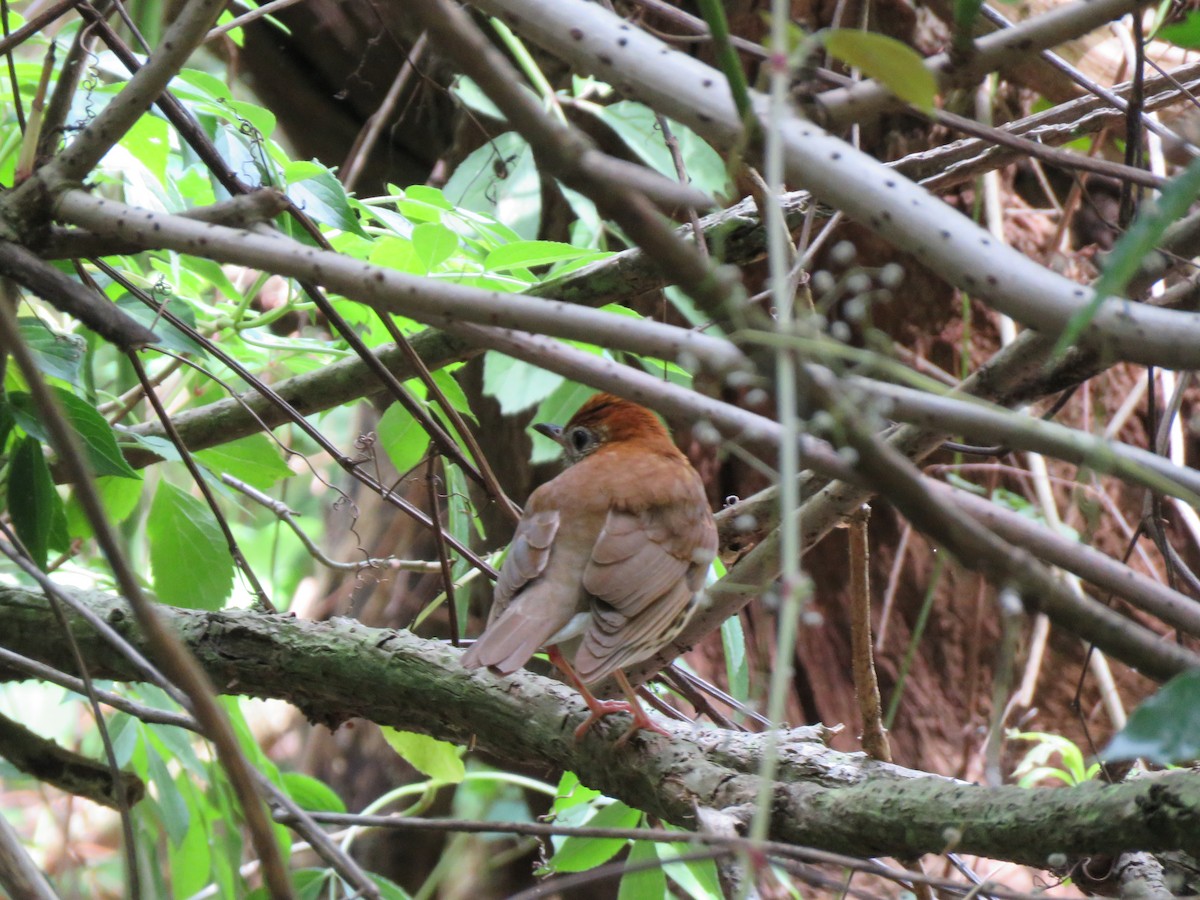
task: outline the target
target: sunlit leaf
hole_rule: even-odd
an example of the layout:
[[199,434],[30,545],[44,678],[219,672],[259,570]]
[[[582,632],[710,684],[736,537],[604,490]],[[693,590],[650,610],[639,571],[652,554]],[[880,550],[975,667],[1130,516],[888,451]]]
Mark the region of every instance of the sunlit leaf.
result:
[[407,472],[423,458],[429,445],[429,436],[417,420],[399,403],[392,403],[380,419],[376,429],[382,447],[399,474]]
[[585,257],[596,258],[598,254],[585,248],[581,249],[568,244],[551,241],[534,240],[514,242],[497,247],[486,256],[483,265],[490,271],[499,271],[520,267],[533,267]]
[[522,411],[545,399],[564,382],[563,377],[549,371],[495,352],[489,352],[485,354],[483,394],[497,399],[503,413],[507,415]]
[[465,768],[462,761],[460,748],[453,744],[420,734],[401,731],[381,725],[381,732],[393,750],[414,768],[431,778],[446,782],[455,783],[461,782],[465,774]]
[[829,29],[818,34],[829,53],[843,62],[860,70],[866,75],[879,81],[899,98],[928,113],[932,113],[937,92],[936,80],[925,66],[922,57],[908,45],[886,35],[853,29]]
[[277,445],[266,435],[259,433],[209,449],[196,452],[194,457],[213,472],[218,474],[227,474],[260,489],[269,488],[284,478],[290,477],[293,473],[284,460]]
[[726,619],[721,628],[722,642],[726,664],[726,670],[730,693],[736,699],[744,701],[749,695],[749,675],[746,651],[746,640],[739,616],[735,615]]
[[444,195],[451,203],[474,211],[491,213],[525,239],[536,239],[541,217],[541,178],[528,143],[516,133],[508,132],[493,139],[472,153],[458,167],[445,186]]
[[[577,872],[593,868],[606,862],[618,853],[629,841],[623,838],[599,838],[568,836],[548,863],[548,870],[559,872]],[[586,822],[589,827],[602,828],[635,828],[642,814],[620,802],[614,802],[602,809]]]
[[287,194],[303,212],[315,221],[345,231],[365,236],[357,217],[354,213],[344,188],[333,173],[323,167],[302,163],[292,163],[284,169],[288,182]]
[[212,512],[206,504],[168,482],[161,482],[155,494],[147,521],[147,533],[155,591],[163,602],[182,607],[214,610],[222,607],[233,586],[234,567],[227,543]]
[[459,248],[458,237],[448,228],[440,223],[426,222],[415,227],[412,236],[412,244],[413,250],[424,269],[425,273],[432,272],[453,255]]

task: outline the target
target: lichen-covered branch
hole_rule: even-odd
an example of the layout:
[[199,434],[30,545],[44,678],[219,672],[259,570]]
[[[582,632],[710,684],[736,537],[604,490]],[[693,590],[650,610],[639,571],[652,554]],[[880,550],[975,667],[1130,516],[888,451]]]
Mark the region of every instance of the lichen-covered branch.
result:
[[[225,693],[286,699],[314,720],[335,727],[353,716],[474,746],[509,762],[575,771],[584,783],[674,823],[693,827],[696,806],[718,809],[742,821],[755,796],[762,736],[668,724],[673,738],[644,734],[619,749],[613,743],[627,723],[610,720],[576,744],[571,733],[587,714],[581,700],[565,685],[524,671],[505,678],[461,669],[458,649],[401,631],[369,628],[349,618],[315,622],[235,610],[209,613],[160,607],[162,614]],[[1074,856],[1142,850],[1200,850],[1200,774],[1182,771],[1114,787],[1094,783],[1067,789],[984,788],[891,766],[823,747],[820,729],[801,729],[784,735],[770,838],[857,855],[914,856],[951,849],[1045,867],[1051,854]],[[44,599],[34,592],[10,588],[0,590],[0,633],[11,650],[53,664],[63,664],[67,650]],[[136,679],[133,667],[77,617],[72,626],[96,678]],[[136,645],[141,641],[130,608],[118,597],[89,593],[86,603]],[[0,669],[0,678],[18,678],[16,673]]]

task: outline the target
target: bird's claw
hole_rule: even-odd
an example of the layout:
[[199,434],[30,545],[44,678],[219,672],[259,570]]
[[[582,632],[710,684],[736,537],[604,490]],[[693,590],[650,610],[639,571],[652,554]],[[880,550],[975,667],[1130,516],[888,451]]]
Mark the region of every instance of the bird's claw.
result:
[[574,732],[575,740],[580,742],[594,724],[611,714],[623,712],[630,713],[633,717],[633,721],[629,727],[615,743],[615,747],[622,747],[639,731],[650,731],[669,738],[673,735],[653,721],[639,705],[636,706],[626,701],[616,700],[594,700],[595,705],[589,704],[590,715]]

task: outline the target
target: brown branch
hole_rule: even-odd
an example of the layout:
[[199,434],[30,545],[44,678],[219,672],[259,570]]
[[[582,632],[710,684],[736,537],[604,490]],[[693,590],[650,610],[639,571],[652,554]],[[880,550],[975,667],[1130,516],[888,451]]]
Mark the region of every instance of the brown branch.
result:
[[73,795],[83,797],[110,808],[117,809],[121,804],[118,794],[130,806],[140,801],[145,792],[145,785],[134,772],[121,772],[119,780],[115,779],[108,765],[78,754],[32,732],[16,721],[0,714],[0,755],[23,773]]
[[50,265],[22,246],[0,240],[0,275],[7,276],[56,308],[76,318],[101,337],[123,349],[133,349],[158,342],[158,336],[125,313],[101,294],[95,293]]
[[[670,739],[644,734],[617,750],[612,743],[628,723],[606,720],[577,743],[571,731],[588,713],[575,691],[560,683],[522,671],[506,678],[462,670],[456,649],[400,631],[368,628],[350,618],[313,622],[233,610],[211,613],[160,606],[161,618],[195,654],[213,681],[229,692],[289,700],[314,720],[334,727],[352,716],[477,746],[509,762],[575,771],[586,784],[673,823],[694,829],[696,804],[742,818],[753,805],[764,736],[693,729],[664,720]],[[958,851],[1045,867],[1048,854],[1082,855],[1137,850],[1197,849],[1200,832],[1200,775],[1181,771],[1117,786],[1092,783],[1069,789],[984,788],[924,774],[824,748],[820,728],[785,732],[780,743],[781,766],[770,839],[860,856],[937,854],[954,842]],[[40,594],[0,587],[0,632],[12,650],[52,665],[67,653],[63,637],[47,626],[51,612]],[[113,651],[76,618],[77,637],[97,677],[127,680],[139,677],[124,656]],[[77,595],[134,643],[145,644],[125,601],[100,594]]]
[[849,540],[849,589],[851,609],[851,637],[854,687],[863,726],[862,744],[865,751],[870,757],[886,762],[892,762],[890,746],[883,724],[879,687],[873,659],[871,635],[868,523],[869,507],[865,506],[848,520]]

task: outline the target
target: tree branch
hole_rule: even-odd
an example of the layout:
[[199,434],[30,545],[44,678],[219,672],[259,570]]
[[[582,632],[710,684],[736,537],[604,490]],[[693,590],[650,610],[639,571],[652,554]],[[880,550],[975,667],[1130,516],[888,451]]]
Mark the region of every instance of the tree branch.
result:
[[281,235],[264,235],[136,208],[95,197],[81,191],[68,191],[56,200],[55,216],[95,232],[228,263],[235,263],[319,284],[383,313],[405,315],[436,327],[462,321],[521,328],[671,360],[691,359],[700,367],[720,375],[749,365],[739,350],[727,341],[672,326],[644,320],[632,329],[627,317],[550,300],[503,293],[413,276],[328,251],[313,249]]
[[[612,743],[626,723],[605,721],[577,744],[571,731],[588,713],[576,693],[563,684],[523,671],[504,678],[460,668],[459,650],[400,631],[368,628],[350,618],[316,622],[232,610],[209,613],[161,606],[159,612],[226,693],[286,699],[312,719],[334,727],[352,716],[477,746],[507,761],[575,771],[584,783],[678,825],[695,828],[695,806],[714,808],[745,822],[757,791],[757,771],[764,735],[695,730],[667,722],[671,740],[644,734],[618,750]],[[1131,850],[1200,850],[1200,775],[1181,771],[1117,786],[1094,783],[1062,789],[981,788],[824,748],[819,728],[786,732],[780,744],[781,764],[770,838],[855,855],[916,856],[948,849],[1044,867],[1050,854],[1083,855]],[[0,630],[12,650],[53,665],[67,654],[64,638],[50,626],[51,612],[41,595],[14,588],[0,588]],[[136,679],[139,673],[75,615],[71,624],[97,678]],[[76,595],[136,645],[143,643],[129,608],[120,598],[93,593]],[[0,669],[0,678],[24,677]]]
[[[1028,327],[1056,336],[1094,299],[1094,292],[1048,269],[992,237],[972,221],[873,158],[796,114],[770,120],[783,136],[787,179],[810,190],[815,197],[842,211],[953,284]],[[718,148],[736,147],[742,139],[742,124],[722,75],[701,61],[675,50],[596,4],[573,0],[475,0],[475,6],[510,23],[522,34],[583,71],[605,78],[619,68],[623,92],[694,129]],[[1104,300],[1079,342],[1118,359],[1172,368],[1200,368],[1200,316],[1133,303],[1116,297]],[[766,96],[753,96],[760,118],[769,116]],[[1111,14],[1117,15],[1118,2],[1103,0]],[[1100,2],[1071,6],[1100,7]]]
[[0,275],[8,277],[61,311],[77,319],[103,338],[124,350],[133,349],[158,342],[158,335],[135,320],[101,294],[93,291],[56,269],[22,246],[0,240]]

